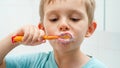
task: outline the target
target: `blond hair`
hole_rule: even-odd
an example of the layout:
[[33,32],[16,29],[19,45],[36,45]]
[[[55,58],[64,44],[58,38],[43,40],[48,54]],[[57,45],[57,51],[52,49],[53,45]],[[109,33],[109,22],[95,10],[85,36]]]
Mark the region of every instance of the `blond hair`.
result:
[[[89,22],[90,24],[92,22],[94,18],[95,4],[95,0],[83,0],[85,3],[86,11],[88,16]],[[53,3],[57,0],[41,0],[40,5],[40,10],[39,8],[40,14],[40,21],[43,22],[44,14],[44,9],[45,3],[48,4]]]

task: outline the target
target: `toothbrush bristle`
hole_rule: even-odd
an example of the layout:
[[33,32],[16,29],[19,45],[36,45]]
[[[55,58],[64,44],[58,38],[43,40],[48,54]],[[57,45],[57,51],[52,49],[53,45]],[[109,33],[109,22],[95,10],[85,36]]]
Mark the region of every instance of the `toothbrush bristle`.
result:
[[63,39],[70,39],[72,37],[70,35],[66,34],[61,36],[59,36]]

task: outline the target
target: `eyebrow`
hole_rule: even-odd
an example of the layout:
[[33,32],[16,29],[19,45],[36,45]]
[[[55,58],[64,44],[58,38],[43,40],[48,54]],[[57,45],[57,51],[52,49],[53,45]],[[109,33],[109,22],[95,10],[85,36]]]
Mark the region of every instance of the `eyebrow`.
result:
[[[84,17],[84,12],[81,10],[72,9],[68,9],[66,12],[69,14],[70,14],[74,13],[80,15],[78,16]],[[59,12],[63,11],[59,9],[57,10],[53,10],[49,11],[46,15],[48,16],[52,14],[59,14]]]
[[56,14],[60,11],[54,10],[50,11],[46,14],[49,15],[54,13],[55,14]]
[[71,10],[70,13],[75,13],[81,15],[79,16],[83,16],[84,13],[82,11],[76,10]]

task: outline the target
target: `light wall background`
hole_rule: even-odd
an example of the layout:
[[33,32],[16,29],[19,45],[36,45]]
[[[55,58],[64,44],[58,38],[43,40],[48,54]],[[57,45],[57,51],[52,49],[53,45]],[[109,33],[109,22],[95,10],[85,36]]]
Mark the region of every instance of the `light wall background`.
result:
[[[120,66],[120,12],[120,7],[119,9],[120,3],[119,5],[120,1],[118,0],[96,0],[96,4],[95,19],[98,23],[97,22],[98,26],[96,32],[94,33],[92,37],[88,38],[85,39],[83,43],[81,48],[84,53],[94,56],[99,59],[109,67],[107,68],[119,68]],[[4,38],[6,36],[10,33],[13,32],[20,27],[27,24],[32,24],[37,25],[39,22],[39,0],[0,0],[0,39]],[[52,50],[52,49],[48,42],[38,46],[32,47],[28,46],[24,46],[22,45],[12,50],[8,55],[17,55],[29,53],[40,52],[47,52]]]

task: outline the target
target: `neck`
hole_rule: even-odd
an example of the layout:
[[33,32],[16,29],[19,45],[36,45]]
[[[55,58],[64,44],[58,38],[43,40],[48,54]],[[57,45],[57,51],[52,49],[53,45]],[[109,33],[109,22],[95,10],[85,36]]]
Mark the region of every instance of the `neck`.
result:
[[66,52],[62,52],[54,51],[55,59],[58,65],[58,67],[62,68],[61,67],[61,66],[70,65],[73,63],[81,64],[82,65],[86,63],[86,62],[90,59],[79,50],[81,49],[77,49],[72,51]]

